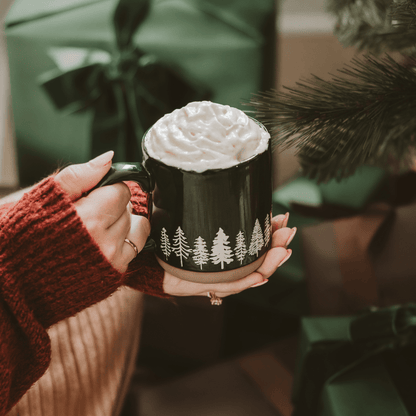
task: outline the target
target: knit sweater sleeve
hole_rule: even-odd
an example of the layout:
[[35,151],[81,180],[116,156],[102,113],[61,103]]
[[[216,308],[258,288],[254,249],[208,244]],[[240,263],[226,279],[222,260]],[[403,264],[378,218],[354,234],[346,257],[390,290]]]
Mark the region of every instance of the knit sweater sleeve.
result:
[[13,204],[14,203],[1,204],[1,199],[0,202],[0,220],[1,222],[1,217],[6,214],[9,209],[10,209]]
[[[150,252],[142,252],[135,260],[130,263],[129,268],[126,274],[127,279],[126,284],[131,287],[159,297],[169,297],[163,291],[163,283],[164,271],[156,260],[154,254]],[[133,213],[137,215],[142,215],[148,217],[148,206],[151,202],[148,197],[148,194],[142,191],[140,187],[135,182],[127,182],[131,192],[131,200],[133,207]],[[140,280],[136,277],[140,275]]]
[[[68,197],[51,177],[41,182],[17,202],[9,205],[7,211],[0,210],[0,416],[5,414],[46,370],[50,361],[50,342],[46,329],[55,323],[70,316],[108,297],[123,284],[128,284],[144,291],[149,287],[149,293],[163,296],[162,283],[150,284],[153,266],[144,256],[139,255],[128,273],[122,275],[111,266],[89,234]],[[155,273],[159,279],[163,279],[163,275],[158,268]]]

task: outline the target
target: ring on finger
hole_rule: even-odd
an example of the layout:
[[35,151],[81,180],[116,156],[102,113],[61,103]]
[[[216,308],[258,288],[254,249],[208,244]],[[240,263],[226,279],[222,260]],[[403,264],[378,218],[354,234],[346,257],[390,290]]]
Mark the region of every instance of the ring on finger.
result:
[[208,292],[207,296],[210,298],[211,305],[220,306],[222,303],[222,298],[218,297],[214,292]]
[[125,237],[124,242],[128,244],[132,247],[135,252],[135,256],[134,259],[138,254],[138,249],[136,245],[130,240],[126,238]]

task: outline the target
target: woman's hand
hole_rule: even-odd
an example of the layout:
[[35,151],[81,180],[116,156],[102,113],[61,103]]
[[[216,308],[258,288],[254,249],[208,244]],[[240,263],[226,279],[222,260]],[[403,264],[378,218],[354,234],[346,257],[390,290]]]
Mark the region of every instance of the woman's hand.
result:
[[150,233],[150,224],[146,217],[133,215],[130,202],[131,194],[127,185],[120,183],[95,189],[86,196],[81,196],[92,189],[110,169],[113,152],[110,151],[84,164],[72,165],[64,169],[55,176],[55,180],[72,199],[78,214],[90,234],[106,257],[115,269],[122,273],[126,271],[129,263],[133,260],[136,255],[134,248],[125,242],[125,238],[129,240],[137,247],[139,253],[142,249]]
[[287,228],[288,214],[275,216],[272,220],[272,226],[273,230],[272,241],[272,247],[267,253],[264,262],[256,271],[241,279],[233,282],[210,284],[196,283],[183,280],[176,277],[166,272],[163,285],[165,293],[175,296],[207,296],[209,292],[213,292],[218,297],[224,297],[241,292],[241,291],[267,283],[268,279],[290,256],[292,251],[287,248],[296,233],[296,228]]
[[[115,269],[122,273],[126,271],[130,262],[135,258],[136,252],[124,239],[130,240],[137,248],[138,252],[142,250],[150,233],[150,223],[145,217],[133,215],[130,200],[131,196],[129,188],[123,183],[103,187],[94,190],[84,197],[83,195],[94,187],[110,169],[113,152],[110,151],[84,164],[72,165],[64,169],[55,176],[55,180],[72,199],[78,214],[90,234],[106,257]],[[291,255],[291,249],[286,249],[296,232],[296,228],[287,228],[288,214],[275,216],[272,220],[273,233],[272,238],[272,247],[268,252],[262,265],[254,272],[239,281],[214,284],[205,284],[189,282],[178,278],[165,272],[163,287],[166,294],[177,296],[193,296],[198,295],[205,296],[210,292],[214,292],[217,296],[222,297],[238,293],[246,289],[267,283],[268,279]]]

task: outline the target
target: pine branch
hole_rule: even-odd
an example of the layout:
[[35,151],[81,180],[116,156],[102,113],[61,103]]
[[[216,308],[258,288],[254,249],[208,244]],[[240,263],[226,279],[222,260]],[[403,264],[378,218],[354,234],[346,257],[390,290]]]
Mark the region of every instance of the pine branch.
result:
[[327,0],[327,10],[332,13],[337,17],[337,22],[334,32],[342,44],[347,47],[352,46],[361,51],[365,50],[377,55],[386,52],[393,51],[410,52],[416,46],[416,28],[414,20],[414,14],[415,0],[405,0],[398,2],[391,0]]
[[408,0],[402,2],[393,4],[390,12],[390,16],[393,22],[393,25],[397,27],[403,27],[409,29],[416,29],[416,0]]
[[410,62],[405,66],[388,57],[382,60],[377,60],[371,56],[355,60],[339,71],[342,75],[333,77],[330,82],[314,76],[310,79],[297,83],[297,88],[285,88],[286,92],[271,91],[254,95],[249,103],[254,109],[255,117],[268,128],[273,138],[273,146],[284,148],[296,146],[300,162],[306,174],[321,181],[348,176],[363,164],[375,164],[396,169],[403,169],[413,164],[412,158],[415,147],[416,127],[416,59]]

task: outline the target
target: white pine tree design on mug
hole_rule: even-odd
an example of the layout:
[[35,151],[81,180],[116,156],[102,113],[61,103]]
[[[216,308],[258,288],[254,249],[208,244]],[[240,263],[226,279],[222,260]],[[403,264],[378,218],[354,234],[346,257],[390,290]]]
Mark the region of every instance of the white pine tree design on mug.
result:
[[264,245],[267,246],[271,238],[272,230],[270,218],[270,216],[271,215],[267,214],[265,220],[264,239]]
[[201,270],[203,265],[208,263],[209,259],[209,254],[205,240],[201,237],[199,237],[195,240],[193,254],[193,259],[196,265],[200,266]]
[[221,263],[221,269],[225,268],[224,267],[224,263],[230,264],[233,260],[233,254],[232,250],[229,246],[230,242],[228,240],[229,237],[225,234],[222,228],[219,229],[213,242],[213,245],[211,251],[211,259],[213,264],[217,264]]
[[239,232],[236,237],[236,245],[234,250],[236,258],[240,261],[240,265],[241,265],[247,253],[247,250],[245,238],[243,231],[239,231]]
[[250,255],[254,255],[258,256],[259,251],[261,250],[264,245],[264,242],[263,233],[258,219],[256,219],[255,224],[252,235],[248,252]]
[[183,258],[187,259],[189,257],[189,253],[192,251],[189,246],[187,242],[187,239],[184,232],[181,228],[180,225],[177,229],[173,238],[173,243],[172,250],[176,255],[176,256],[180,258],[181,267],[183,267]]
[[168,235],[167,234],[167,230],[163,227],[161,231],[160,248],[164,255],[166,260],[168,259],[172,251]]

